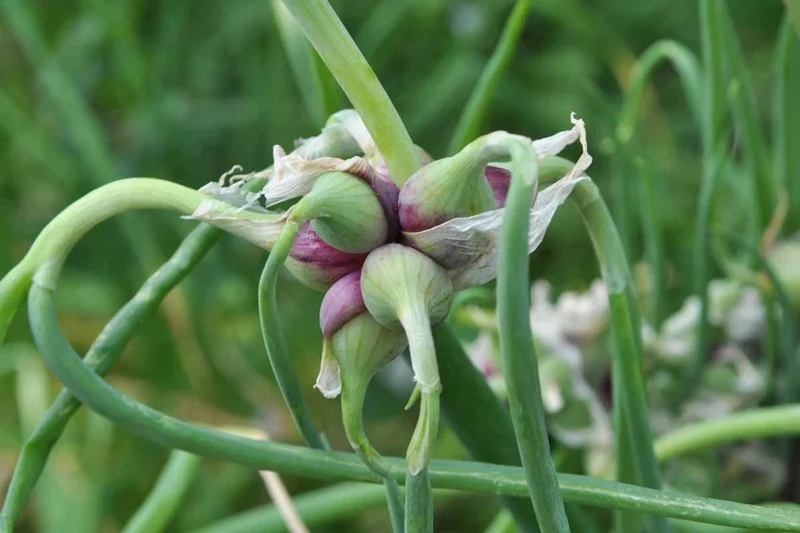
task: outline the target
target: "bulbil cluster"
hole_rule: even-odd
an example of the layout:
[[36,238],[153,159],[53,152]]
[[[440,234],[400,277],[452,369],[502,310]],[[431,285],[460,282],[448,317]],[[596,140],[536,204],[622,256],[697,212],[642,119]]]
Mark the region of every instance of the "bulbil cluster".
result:
[[[373,470],[388,476],[378,453],[369,446],[360,419],[367,386],[377,371],[408,347],[421,407],[419,421],[408,451],[409,471],[415,475],[425,468],[438,423],[440,380],[431,329],[446,319],[456,290],[484,283],[496,275],[497,249],[504,205],[512,177],[506,163],[529,167],[580,139],[585,154],[561,186],[564,191],[548,204],[534,207],[547,212],[545,228],[555,208],[562,202],[592,159],[586,155],[583,122],[573,119],[574,129],[537,141],[500,131],[478,138],[455,155],[435,161],[419,149],[424,165],[399,188],[392,180],[381,155],[358,115],[352,109],[334,114],[320,135],[303,142],[289,155],[276,146],[272,171],[267,175],[238,176],[230,185],[212,183],[201,190],[232,205],[228,211],[201,206],[192,217],[223,227],[278,255],[292,274],[310,288],[327,291],[320,310],[323,345],[321,367],[316,386],[328,399],[341,395],[345,429],[354,449]],[[294,199],[295,203],[269,224],[257,218]],[[243,195],[245,184],[262,177],[268,178],[260,190]]]

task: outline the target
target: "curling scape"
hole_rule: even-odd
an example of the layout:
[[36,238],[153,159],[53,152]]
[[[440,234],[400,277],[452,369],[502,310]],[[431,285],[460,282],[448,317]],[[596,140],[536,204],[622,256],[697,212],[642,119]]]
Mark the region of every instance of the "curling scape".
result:
[[[535,251],[558,207],[566,200],[592,161],[587,151],[584,122],[572,117],[573,128],[538,141],[500,131],[480,137],[454,156],[434,161],[421,148],[415,147],[424,166],[398,189],[379,150],[356,111],[345,110],[332,115],[320,135],[299,142],[291,154],[275,145],[271,168],[246,174],[237,166],[195,192],[155,179],[169,194],[149,203],[146,194],[140,202],[123,204],[110,214],[136,208],[172,208],[185,218],[211,224],[271,252],[259,288],[265,344],[285,399],[292,408],[299,428],[311,426],[310,418],[295,407],[299,394],[275,315],[278,269],[284,265],[295,278],[312,289],[326,291],[319,314],[323,341],[320,373],[315,386],[327,399],[341,396],[342,414],[348,439],[363,462],[384,479],[389,496],[400,502],[402,495],[386,464],[364,434],[362,410],[368,384],[378,370],[408,347],[414,376],[414,398],[420,400],[419,420],[407,450],[408,472],[416,480],[425,474],[438,427],[441,384],[432,329],[448,317],[455,291],[486,283],[497,276],[498,249],[505,204],[514,171],[557,154],[570,144],[580,141],[584,154],[566,175],[537,194],[529,215],[528,253]],[[11,316],[36,275],[54,285],[57,271],[72,245],[64,245],[53,258],[38,254],[35,243],[29,258],[4,279],[0,339]],[[83,223],[81,230],[86,231],[101,218]],[[536,173],[523,172],[522,180],[536,179]],[[395,505],[393,519],[403,520]]]

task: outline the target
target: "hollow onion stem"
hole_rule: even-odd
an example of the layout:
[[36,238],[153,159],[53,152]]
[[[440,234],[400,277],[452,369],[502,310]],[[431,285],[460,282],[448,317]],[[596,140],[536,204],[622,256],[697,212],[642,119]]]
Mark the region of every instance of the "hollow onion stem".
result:
[[779,406],[751,409],[716,419],[699,421],[670,432],[657,439],[655,444],[656,454],[660,462],[664,462],[675,457],[698,450],[732,442],[790,435],[800,435],[800,404],[792,404]]
[[529,316],[530,303],[528,241],[530,209],[537,192],[538,180],[537,154],[530,146],[526,149],[515,143],[512,147],[512,177],[503,222],[498,265],[497,291],[498,325],[505,380],[508,388],[510,412],[531,498],[540,528],[545,533],[564,533],[570,531],[552,461],[539,380],[538,364],[534,347]]
[[208,197],[200,192],[168,181],[149,178],[130,178],[113,182],[94,190],[69,206],[60,213],[42,230],[21,262],[5,277],[0,282],[0,341],[3,336],[33,277],[37,277],[39,283],[52,286],[56,283],[62,264],[73,247],[88,231],[100,223],[120,213],[140,209],[166,209],[189,215]]
[[201,457],[179,450],[173,450],[155,485],[143,503],[123,529],[121,533],[159,533],[165,530],[177,511],[201,464]]
[[[88,351],[84,359],[86,365],[101,376],[106,374],[114,365],[141,322],[158,308],[164,298],[199,262],[222,235],[222,230],[202,224],[187,236],[169,260],[162,265],[143,285],[132,299],[119,310],[104,328]],[[24,443],[0,512],[0,524],[6,524],[8,532],[17,520],[43,471],[51,451],[74,414],[82,404],[68,389],[63,389],[33,432]]]
[[370,443],[363,425],[363,406],[366,387],[346,381],[342,382],[342,417],[346,435],[354,450],[364,464],[381,477],[384,483],[392,528],[393,533],[400,533],[404,531],[404,501],[398,483],[390,474],[390,467],[376,449]]
[[370,66],[327,0],[284,0],[286,6],[301,26],[312,44],[360,115],[384,158],[392,178],[398,185],[402,185],[420,166],[419,157],[409,135],[389,97]]
[[477,136],[491,101],[496,92],[497,87],[502,77],[515,53],[532,4],[532,0],[517,0],[507,20],[500,38],[492,54],[472,92],[457,125],[449,146],[448,154],[453,154],[459,151]]
[[298,222],[290,218],[286,222],[268,257],[259,282],[259,313],[263,340],[277,384],[303,439],[314,449],[327,449],[326,444],[314,423],[302,394],[298,379],[290,358],[280,323],[276,292],[279,273],[289,254],[300,227]]
[[[86,366],[69,344],[58,323],[53,291],[34,282],[29,295],[29,314],[35,341],[49,368],[79,399],[101,414],[129,430],[163,445],[184,450],[196,454],[233,462],[261,470],[271,470],[286,474],[304,475],[325,479],[343,479],[378,482],[379,477],[368,469],[355,455],[324,451],[240,437],[186,423],[154,410],[121,393],[106,383]],[[646,513],[701,522],[771,531],[790,531],[800,529],[800,513],[704,498],[638,487],[579,475],[560,474],[559,483],[565,499],[579,504]],[[527,485],[521,468],[469,462],[432,460],[429,469],[433,486],[474,492],[522,497],[528,494]],[[402,460],[386,458],[396,479],[402,480],[406,464]]]
[[[631,480],[630,475],[641,485],[656,489],[661,487],[661,474],[654,454],[652,431],[649,421],[642,366],[643,352],[641,337],[641,321],[628,265],[612,218],[596,186],[590,181],[583,181],[576,186],[570,198],[578,208],[593,245],[608,292],[610,308],[612,333],[615,347],[612,365],[612,393],[614,400],[615,441],[620,479]],[[540,181],[545,182],[564,175],[572,168],[572,163],[559,157],[549,157],[542,162],[539,174]],[[656,520],[653,526],[658,529],[665,527],[665,520]]]

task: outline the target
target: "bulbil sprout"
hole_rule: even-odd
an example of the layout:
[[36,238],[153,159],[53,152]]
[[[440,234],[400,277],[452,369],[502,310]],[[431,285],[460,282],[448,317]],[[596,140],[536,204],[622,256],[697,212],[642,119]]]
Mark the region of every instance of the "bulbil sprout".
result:
[[439,413],[439,395],[441,386],[432,333],[432,327],[442,322],[448,315],[453,299],[453,286],[446,272],[437,263],[417,250],[398,244],[388,244],[371,252],[364,264],[361,277],[362,294],[367,308],[375,319],[384,326],[405,332],[408,341],[414,375],[421,400],[419,419],[407,451],[408,470],[414,476],[419,475],[427,466],[432,445],[437,433]]
[[320,311],[320,324],[323,334],[323,354],[320,372],[315,385],[327,399],[342,394],[342,413],[346,434],[353,448],[370,468],[388,479],[389,470],[382,462],[379,455],[370,444],[363,427],[362,413],[364,400],[368,386],[375,373],[384,365],[399,355],[408,343],[403,332],[389,329],[379,324],[368,312],[361,293],[360,279],[361,271],[345,276],[332,286],[323,300]]
[[500,155],[482,138],[466,147],[456,155],[432,162],[415,173],[406,183],[400,192],[398,211],[402,230],[413,232],[426,230],[454,218],[472,216],[495,208],[494,196],[483,175],[483,168]]

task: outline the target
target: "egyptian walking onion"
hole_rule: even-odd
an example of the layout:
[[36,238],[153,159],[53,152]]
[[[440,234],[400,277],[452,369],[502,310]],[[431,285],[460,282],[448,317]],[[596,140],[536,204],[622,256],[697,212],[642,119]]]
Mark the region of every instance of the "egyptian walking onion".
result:
[[[302,142],[290,154],[275,146],[273,167],[260,172],[221,178],[196,191],[160,180],[123,180],[95,190],[59,215],[41,234],[25,258],[0,285],[0,337],[31,283],[54,289],[60,267],[75,242],[93,226],[114,215],[131,209],[170,208],[191,219],[210,223],[271,252],[261,280],[260,299],[265,342],[280,388],[304,437],[312,446],[325,447],[305,409],[277,319],[276,285],[281,264],[310,289],[327,290],[320,313],[323,342],[321,370],[316,386],[328,399],[341,395],[342,414],[348,439],[363,462],[385,480],[395,529],[403,528],[402,496],[387,464],[366,438],[361,417],[367,386],[376,372],[408,346],[420,407],[419,422],[407,450],[409,485],[421,478],[421,488],[408,490],[407,510],[431,498],[426,469],[438,427],[440,394],[447,394],[441,384],[431,329],[447,318],[456,291],[488,282],[496,276],[504,207],[513,169],[533,166],[579,140],[584,153],[570,173],[538,194],[529,214],[528,252],[532,252],[538,245],[557,207],[567,198],[589,164],[583,121],[572,119],[574,128],[538,141],[500,131],[479,138],[451,157],[433,161],[419,148],[419,157],[427,163],[398,191],[376,146],[356,111],[346,110],[333,115],[320,135]],[[297,200],[288,210],[277,210],[289,200]]]

